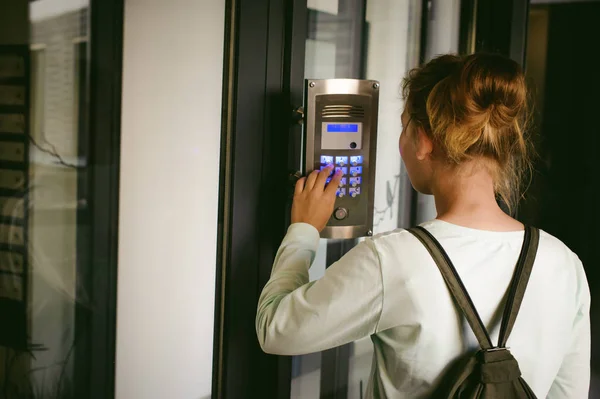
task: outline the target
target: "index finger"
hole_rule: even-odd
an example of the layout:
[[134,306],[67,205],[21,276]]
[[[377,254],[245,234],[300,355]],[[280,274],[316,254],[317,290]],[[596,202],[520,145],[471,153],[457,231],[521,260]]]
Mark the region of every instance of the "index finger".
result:
[[325,189],[325,193],[329,194],[330,195],[335,195],[339,186],[340,182],[342,178],[342,170],[337,170],[333,176],[332,179],[328,185]]

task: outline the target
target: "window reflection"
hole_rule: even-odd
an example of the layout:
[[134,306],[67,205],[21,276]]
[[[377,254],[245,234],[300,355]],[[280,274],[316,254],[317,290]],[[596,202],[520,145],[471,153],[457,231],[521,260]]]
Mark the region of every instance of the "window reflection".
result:
[[[84,1],[46,0],[29,2],[19,1],[3,4],[0,23],[11,27],[0,31],[0,57],[18,57],[25,67],[22,78],[0,74],[0,106],[0,183],[1,226],[0,259],[0,324],[4,333],[0,335],[0,386],[2,398],[75,398],[74,358],[81,333],[76,327],[76,307],[90,307],[78,285],[78,264],[85,260],[82,249],[86,247],[85,232],[89,227],[81,174],[86,167],[87,119],[87,79],[89,64],[87,49],[89,4]],[[3,83],[24,88],[23,101],[16,106],[7,101],[9,91],[2,87]]]

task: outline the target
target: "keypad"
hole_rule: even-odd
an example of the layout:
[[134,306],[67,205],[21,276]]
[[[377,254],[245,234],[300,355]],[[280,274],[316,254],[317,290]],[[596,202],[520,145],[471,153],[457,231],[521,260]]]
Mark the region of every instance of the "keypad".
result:
[[326,181],[328,185],[333,177],[333,173],[336,172],[341,171],[342,175],[339,186],[336,191],[336,197],[341,198],[347,196],[355,198],[361,194],[363,163],[364,159],[362,155],[344,156],[320,155],[320,171],[331,165],[335,165],[335,167]]

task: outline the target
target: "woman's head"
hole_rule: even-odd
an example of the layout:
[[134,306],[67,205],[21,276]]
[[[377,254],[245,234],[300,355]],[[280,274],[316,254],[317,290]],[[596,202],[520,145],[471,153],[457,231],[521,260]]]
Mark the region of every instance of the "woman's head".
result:
[[487,54],[476,54],[467,56],[443,55],[410,72],[402,84],[406,107],[402,115],[403,131],[400,140],[400,149],[412,183],[418,191],[430,194],[436,170],[442,167],[459,169],[464,164],[476,165],[487,169],[492,177],[496,194],[510,207],[515,205],[522,176],[529,165],[529,144],[524,132],[524,125],[527,115],[527,93],[524,75],[518,63],[499,55]]

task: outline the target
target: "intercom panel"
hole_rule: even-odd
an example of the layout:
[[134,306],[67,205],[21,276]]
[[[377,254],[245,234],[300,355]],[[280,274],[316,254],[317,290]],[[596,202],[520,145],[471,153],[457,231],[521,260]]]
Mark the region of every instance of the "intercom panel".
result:
[[379,82],[371,80],[339,79],[313,80],[305,80],[305,120],[304,173],[325,168],[332,164],[336,166],[333,171],[342,170],[343,177],[337,190],[334,211],[326,227],[321,234],[322,238],[342,239],[355,238],[371,235],[373,226],[373,215],[379,88]]

